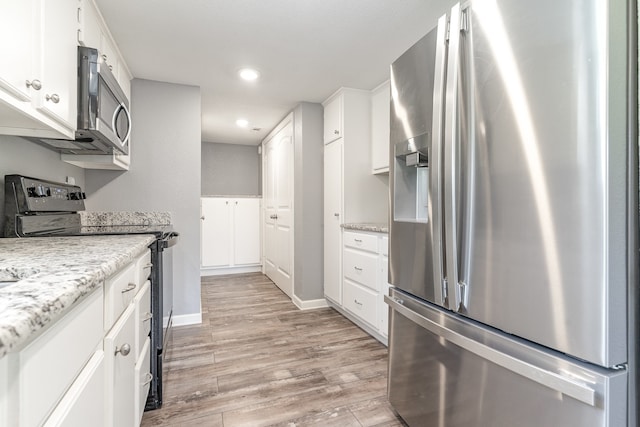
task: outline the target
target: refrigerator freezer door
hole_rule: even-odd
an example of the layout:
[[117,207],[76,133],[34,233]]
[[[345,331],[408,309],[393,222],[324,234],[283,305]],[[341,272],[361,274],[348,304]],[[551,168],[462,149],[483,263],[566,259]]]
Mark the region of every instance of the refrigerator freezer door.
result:
[[460,139],[458,158],[458,201],[458,259],[446,259],[458,263],[460,279],[465,285],[468,303],[460,312],[476,320],[603,367],[626,363],[626,224],[627,201],[626,167],[627,163],[626,112],[626,2],[594,0],[540,1],[473,1],[462,11],[459,56],[460,67],[458,129]]
[[479,327],[470,321],[431,305],[427,305],[394,289],[386,299],[391,308],[389,370],[389,401],[410,426],[430,425],[451,427],[548,426],[626,426],[626,400],[627,372],[623,370],[610,370],[569,359],[562,355],[504,334]]
[[[439,20],[438,27],[427,34],[391,65],[391,135],[389,184],[391,189],[389,246],[390,250],[389,271],[390,283],[437,304],[443,304],[444,298],[443,291],[441,243],[442,239],[439,196],[440,174],[439,170],[440,156],[439,146],[433,144],[433,134],[440,132],[441,120],[433,118],[440,114],[440,108],[434,108],[434,103],[440,107],[443,101],[442,88],[444,78],[446,17]],[[412,155],[417,156],[417,161],[413,161]]]

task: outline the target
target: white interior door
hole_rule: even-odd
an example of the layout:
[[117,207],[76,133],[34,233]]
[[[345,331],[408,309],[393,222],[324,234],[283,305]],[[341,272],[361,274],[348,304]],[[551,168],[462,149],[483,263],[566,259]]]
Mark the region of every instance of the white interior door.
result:
[[276,253],[275,222],[276,204],[274,187],[276,166],[274,154],[274,140],[270,139],[264,146],[264,155],[265,159],[264,164],[264,190],[263,194],[264,212],[264,264],[265,274],[275,282],[275,278],[277,269],[274,257]]
[[293,190],[293,151],[292,124],[290,123],[285,126],[270,140],[265,145],[265,190],[264,194],[265,212],[265,272],[281,290],[291,297],[293,293],[293,282],[292,278],[293,260],[292,252],[293,240],[293,214],[292,210]]

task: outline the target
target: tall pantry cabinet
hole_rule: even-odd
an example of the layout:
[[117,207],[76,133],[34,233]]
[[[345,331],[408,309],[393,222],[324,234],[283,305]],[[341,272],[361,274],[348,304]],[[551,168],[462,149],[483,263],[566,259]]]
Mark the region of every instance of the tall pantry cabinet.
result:
[[371,174],[371,95],[369,91],[341,88],[324,102],[324,253],[324,287],[325,297],[338,305],[342,305],[342,268],[341,264],[342,236],[341,224],[350,223],[388,223],[388,184],[384,178]]

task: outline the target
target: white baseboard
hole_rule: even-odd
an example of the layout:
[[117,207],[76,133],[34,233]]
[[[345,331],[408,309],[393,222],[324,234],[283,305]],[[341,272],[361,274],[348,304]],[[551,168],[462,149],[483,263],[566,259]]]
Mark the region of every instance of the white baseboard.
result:
[[[202,312],[197,313],[182,315],[173,315],[172,319],[172,323],[173,327],[180,326],[194,325],[202,323]],[[163,327],[167,327],[168,318],[165,317],[163,320]]]
[[253,265],[255,266],[235,267],[201,268],[200,273],[200,277],[207,276],[212,276],[234,274],[249,273],[262,271],[262,265]]
[[294,294],[291,301],[301,310],[308,310],[328,307],[327,301],[323,297],[322,299],[308,300],[302,300]]

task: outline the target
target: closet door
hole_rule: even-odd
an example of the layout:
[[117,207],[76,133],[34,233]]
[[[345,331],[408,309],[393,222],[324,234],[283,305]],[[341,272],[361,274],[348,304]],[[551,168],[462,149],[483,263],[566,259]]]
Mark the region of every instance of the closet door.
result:
[[291,297],[293,293],[292,271],[293,267],[293,212],[292,208],[293,200],[293,127],[290,121],[270,140],[266,143],[265,156],[265,179],[265,269],[266,273],[282,291]]

